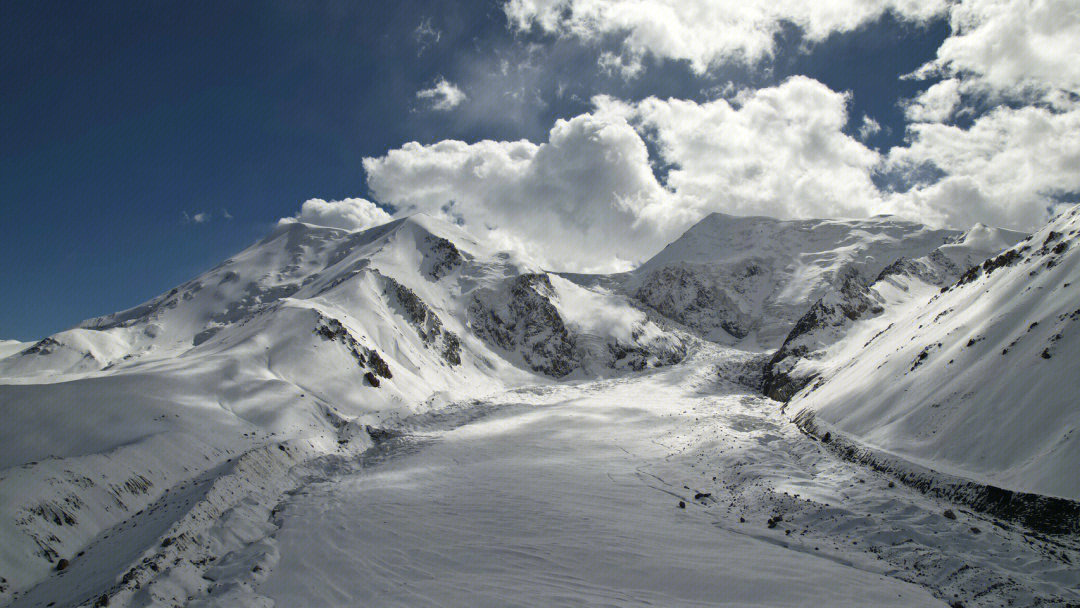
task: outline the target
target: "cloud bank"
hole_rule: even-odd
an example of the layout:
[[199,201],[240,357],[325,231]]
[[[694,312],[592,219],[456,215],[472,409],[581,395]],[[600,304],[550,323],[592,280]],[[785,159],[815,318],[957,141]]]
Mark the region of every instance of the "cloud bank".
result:
[[[793,76],[773,86],[735,92],[710,101],[650,97],[631,101],[597,95],[584,113],[554,122],[544,141],[440,141],[425,145],[413,142],[363,161],[372,198],[402,214],[423,212],[457,222],[502,247],[522,251],[556,270],[603,271],[627,269],[653,254],[709,212],[782,217],[861,217],[888,212],[931,224],[967,228],[976,222],[1028,230],[1045,220],[1057,205],[1080,195],[1080,62],[1080,15],[1073,0],[854,1],[790,2],[681,2],[662,0],[508,0],[504,7],[512,27],[610,44],[600,59],[608,71],[632,77],[644,69],[645,57],[686,61],[699,74],[725,62],[755,63],[773,55],[777,32],[786,24],[795,24],[811,43],[891,14],[908,22],[947,17],[952,30],[934,59],[909,77],[928,80],[927,88],[913,99],[899,100],[908,122],[904,144],[880,152],[863,143],[884,128],[869,116],[850,117],[850,96],[805,76]],[[298,219],[331,225],[365,226],[390,219],[384,211],[362,198],[332,203],[315,199],[304,204]],[[417,94],[435,109],[450,110],[466,98],[459,88],[440,78],[433,87]]]
[[[749,92],[732,101],[718,100],[702,104],[691,101],[648,99],[632,104],[604,97],[594,99],[594,111],[555,123],[545,143],[483,141],[475,143],[444,141],[429,145],[410,143],[381,157],[365,159],[364,166],[374,198],[398,208],[400,213],[422,212],[461,222],[506,246],[526,252],[557,269],[590,270],[625,269],[651,255],[693,223],[713,211],[783,217],[863,215],[885,205],[869,175],[881,156],[845,133],[847,97],[805,77],[794,77],[775,87]],[[672,167],[662,185],[654,172],[652,160]],[[655,144],[659,158],[650,159],[645,138]]]
[[595,42],[614,37],[622,38],[619,56],[607,55],[607,64],[630,66],[629,73],[633,73],[643,57],[686,61],[694,72],[702,74],[712,66],[726,62],[753,64],[773,56],[777,35],[786,22],[798,26],[808,42],[820,42],[833,33],[850,31],[890,13],[903,20],[924,22],[945,12],[947,0],[705,0],[698,2],[683,0],[510,0],[503,6],[512,27],[521,30],[537,29],[548,33]]

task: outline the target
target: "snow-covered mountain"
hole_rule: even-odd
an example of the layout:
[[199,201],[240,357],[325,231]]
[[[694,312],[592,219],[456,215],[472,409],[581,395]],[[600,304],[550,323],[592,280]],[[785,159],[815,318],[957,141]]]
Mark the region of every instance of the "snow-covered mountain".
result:
[[[841,339],[823,348],[816,360],[799,359],[787,372],[816,378],[792,397],[788,407],[804,419],[811,415],[818,426],[932,470],[1013,490],[1080,500],[1080,480],[1074,469],[1080,458],[1080,410],[1077,406],[1075,372],[1080,350],[1080,207],[1073,207],[1025,240],[975,266],[944,287],[928,290],[919,272],[885,273],[868,294],[887,303],[900,301],[889,314],[869,316],[852,325]],[[990,233],[972,234],[942,254],[950,256],[971,247]],[[935,269],[934,257],[902,266]],[[900,299],[895,292],[918,285],[919,292]],[[1013,236],[997,232],[989,240],[993,246]],[[826,310],[831,302],[823,302],[817,309]]]
[[[862,220],[784,220],[710,215],[638,269],[615,275],[555,274],[520,256],[492,249],[457,226],[419,214],[356,233],[287,220],[263,239],[220,265],[140,306],[85,322],[34,343],[0,342],[0,589],[0,605],[82,552],[102,561],[97,582],[144,605],[165,604],[208,590],[197,558],[244,546],[236,530],[264,524],[270,513],[242,514],[303,482],[303,465],[317,458],[352,458],[393,435],[384,430],[426,416],[427,424],[455,406],[518,387],[537,394],[589,380],[595,388],[646,377],[640,371],[677,366],[666,378],[696,377],[693,394],[709,395],[702,373],[754,392],[766,357],[765,390],[841,433],[932,467],[1002,485],[1074,498],[1080,490],[1060,471],[1077,458],[1076,411],[1055,380],[1077,356],[1074,243],[1080,220],[1075,210],[1003,255],[1023,235],[980,226],[961,234],[883,216]],[[139,586],[157,576],[164,549],[189,552],[173,578],[199,580],[188,589],[161,582],[152,598]],[[240,516],[242,522],[221,533],[218,519]],[[103,545],[137,548],[103,555]]]
[[281,442],[298,442],[304,450],[336,450],[339,443],[367,437],[361,429],[457,399],[526,384],[544,384],[558,378],[596,377],[675,363],[685,357],[689,335],[663,329],[622,296],[577,286],[511,254],[493,251],[457,227],[426,216],[414,216],[358,233],[295,222],[282,223],[266,238],[213,269],[136,308],[90,320],[30,345],[12,344],[0,362],[0,410],[6,415],[0,440],[0,555],[1,595],[42,577],[60,556],[68,556],[105,529],[156,500],[177,483]]
[[817,361],[824,357],[826,348],[848,333],[852,325],[867,317],[898,314],[908,306],[917,305],[939,291],[941,287],[955,282],[965,271],[1020,241],[1026,235],[1022,233],[978,225],[924,256],[916,259],[900,258],[882,270],[872,283],[849,267],[838,276],[839,283],[833,286],[798,320],[780,347],[774,354],[765,369],[763,387],[765,394],[780,401],[785,401],[819,374]]
[[750,337],[763,347],[774,349],[808,308],[834,286],[840,285],[851,271],[869,281],[899,257],[916,258],[926,255],[961,234],[955,231],[930,229],[920,224],[886,216],[855,220],[780,220],[764,217],[739,217],[715,213],[699,222],[643,265],[619,279],[622,289],[647,306],[711,340],[728,341]]

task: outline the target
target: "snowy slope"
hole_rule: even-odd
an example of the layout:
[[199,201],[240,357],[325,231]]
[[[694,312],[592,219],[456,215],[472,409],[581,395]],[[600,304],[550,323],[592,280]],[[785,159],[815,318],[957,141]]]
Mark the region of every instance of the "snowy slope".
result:
[[940,288],[956,281],[965,271],[1020,241],[1026,234],[978,225],[923,257],[913,259],[901,258],[884,268],[872,285],[850,267],[841,272],[839,285],[833,286],[800,318],[766,366],[763,385],[764,394],[778,400],[785,401],[819,374],[819,361],[825,357],[827,348],[848,333],[853,325],[876,315],[895,316],[912,306],[917,306],[939,292]]
[[32,343],[28,343],[15,340],[0,340],[0,358],[3,358],[20,351],[32,345]]
[[941,472],[1016,490],[1080,500],[1080,478],[1074,472],[1080,457],[1080,410],[1077,404],[1074,378],[1080,350],[1080,266],[1080,207],[1074,207],[1016,246],[969,270],[954,284],[898,312],[858,323],[846,337],[828,348],[817,370],[822,376],[794,396],[789,405],[794,412],[805,411],[864,444]]
[[[947,302],[936,324],[919,317],[931,309],[920,305],[958,277],[964,268],[1016,240],[1012,234],[979,226],[963,235],[888,218],[787,221],[712,215],[636,271],[594,278],[548,273],[529,260],[492,249],[456,226],[418,214],[358,233],[284,221],[269,236],[207,272],[135,308],[93,319],[34,343],[0,343],[0,604],[35,605],[44,596],[91,605],[102,588],[133,605],[172,605],[212,591],[206,558],[250,550],[268,568],[276,558],[261,543],[281,495],[304,483],[315,460],[333,470],[424,415],[438,421],[447,403],[468,403],[483,415],[485,396],[524,386],[521,395],[580,389],[583,395],[622,386],[614,405],[685,388],[696,407],[711,399],[710,386],[677,387],[684,379],[731,368],[760,370],[760,358],[697,340],[737,341],[749,351],[777,344],[812,303],[862,307],[855,321],[812,334],[818,358],[793,357],[790,367],[834,379],[794,401],[869,441],[885,432],[881,447],[914,446],[910,457],[941,463],[953,443],[913,442],[902,434],[927,423],[911,412],[894,412],[900,386],[927,401],[936,393],[956,397],[932,411],[981,419],[974,408],[1007,408],[1006,398],[1030,402],[1027,386],[1052,392],[1052,380],[1076,355],[1068,310],[1069,288],[1046,299],[1007,293],[1029,285],[1052,291],[1052,278],[1076,271],[1071,248],[1076,220],[1023,253],[1038,258],[972,274],[933,302]],[[1042,461],[1056,468],[1077,454],[1066,412],[1029,428],[1049,443],[1013,449],[1014,462],[999,454],[980,455],[963,441],[948,465],[964,473],[1026,476]],[[925,356],[904,351],[911,379],[882,350],[879,370],[860,369],[857,383],[841,378],[862,361],[861,345],[893,319],[913,316],[917,340],[898,321],[888,348],[909,349],[926,338],[945,345],[980,326],[963,373],[949,371],[910,382],[940,362],[934,349]],[[990,306],[1041,319],[1017,344],[981,326],[1021,321],[986,316]],[[969,371],[1009,378],[1015,384],[960,397],[951,382]],[[680,397],[639,419],[643,428],[661,429],[689,404]],[[992,349],[1023,360],[1016,370],[985,369]],[[766,449],[774,422],[762,423],[751,444]],[[666,438],[640,433],[631,446],[642,450]],[[558,447],[571,459],[581,439],[565,435]],[[236,572],[251,579],[254,571],[242,553]],[[606,414],[586,417],[598,428],[613,428]],[[510,467],[504,476],[554,473]],[[537,437],[556,437],[558,424],[539,428]],[[993,429],[981,428],[979,440],[996,441]],[[1031,267],[1058,260],[1029,279]],[[576,417],[568,406],[553,422]],[[1056,392],[1046,407],[1064,409]],[[73,570],[50,574],[65,559]],[[473,451],[449,452],[457,460]],[[877,373],[884,384],[868,386]]]
[[921,258],[959,234],[955,231],[930,229],[923,225],[886,216],[855,220],[780,220],[763,217],[738,217],[715,213],[701,221],[647,262],[621,279],[625,291],[659,312],[711,340],[728,341],[753,335],[763,347],[776,347],[809,306],[824,295],[829,288],[842,282],[845,269],[851,269],[865,280],[872,280],[880,271],[900,257]]
[[[413,216],[357,233],[294,222],[282,223],[266,238],[213,269],[138,307],[88,321],[30,345],[13,345],[0,361],[0,409],[5,415],[0,444],[0,599],[42,578],[60,558],[68,559],[99,534],[164,497],[169,489],[284,441],[318,453],[336,450],[364,429],[457,399],[474,398],[507,387],[551,382],[554,378],[604,376],[677,362],[686,354],[685,336],[662,329],[621,295],[585,288],[547,274],[529,261],[488,248],[457,227],[425,216]],[[290,455],[270,448],[271,461]],[[548,327],[563,328],[555,340]]]

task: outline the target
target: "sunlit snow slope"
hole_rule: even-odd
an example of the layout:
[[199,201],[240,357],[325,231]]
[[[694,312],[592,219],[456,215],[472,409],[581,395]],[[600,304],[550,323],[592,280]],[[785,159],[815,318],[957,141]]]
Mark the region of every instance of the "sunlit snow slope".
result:
[[822,375],[792,398],[791,411],[813,411],[818,419],[864,443],[931,468],[1015,490],[1080,500],[1080,478],[1074,469],[1080,458],[1080,409],[1077,405],[1076,363],[1080,353],[1080,207],[1073,207],[1024,241],[967,271],[959,280],[894,315],[885,315],[855,326],[849,334],[828,349],[817,370]]
[[764,347],[775,348],[809,306],[842,281],[846,272],[854,272],[868,281],[900,257],[915,258],[923,256],[961,234],[951,230],[934,230],[920,224],[886,216],[854,220],[780,220],[764,217],[739,217],[716,213],[705,218],[643,265],[622,278],[624,289],[643,303],[708,338],[723,342],[751,337]]
[[44,576],[61,558],[69,558],[98,534],[162,497],[172,486],[268,446],[275,458],[294,453],[274,446],[297,441],[304,450],[332,451],[373,425],[447,402],[524,384],[543,384],[558,378],[597,377],[674,363],[685,355],[687,335],[664,330],[623,297],[585,288],[548,274],[529,261],[491,250],[457,227],[420,214],[357,233],[294,222],[282,223],[266,238],[213,269],[138,307],[88,321],[30,345],[4,343],[0,372],[0,558],[0,598]]

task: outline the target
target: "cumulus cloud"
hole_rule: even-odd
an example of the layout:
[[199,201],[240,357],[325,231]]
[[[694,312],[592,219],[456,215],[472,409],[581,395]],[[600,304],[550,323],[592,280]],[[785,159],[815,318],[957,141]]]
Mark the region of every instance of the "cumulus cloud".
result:
[[1080,54],[1080,13],[1074,0],[962,0],[950,8],[949,15],[952,33],[938,49],[936,59],[919,70],[918,74],[924,76],[944,75],[961,77],[964,85],[971,90],[1016,97],[1032,91],[1063,90],[1080,93],[1080,62],[1075,61]]
[[889,169],[912,173],[923,171],[929,166],[941,172],[942,178],[930,184],[921,184],[904,193],[892,196],[890,202],[896,209],[957,226],[966,226],[978,222],[1029,230],[1046,219],[1056,200],[1070,195],[1074,201],[1080,190],[1080,107],[1064,113],[1038,107],[1009,108],[1003,105],[979,117],[966,129],[935,122],[917,123],[909,128],[910,145],[890,150],[886,163]]
[[[1080,66],[1080,15],[1073,0],[876,0],[685,2],[673,0],[507,0],[504,6],[511,25],[604,44],[600,68],[629,78],[641,74],[646,57],[686,61],[697,74],[728,61],[752,64],[772,56],[781,24],[795,24],[811,43],[857,27],[890,12],[902,20],[921,21],[947,14],[953,31],[931,62],[912,75],[937,81],[913,99],[900,101],[909,122],[904,143],[882,154],[861,143],[886,129],[868,115],[851,124],[848,95],[799,75],[767,88],[719,90],[707,101],[649,98],[633,101],[597,96],[589,113],[556,122],[545,141],[443,141],[428,145],[410,143],[363,163],[374,198],[406,213],[421,211],[459,222],[500,246],[520,250],[558,270],[610,270],[627,268],[652,254],[708,212],[785,217],[857,217],[889,212],[931,224],[965,228],[976,222],[1028,230],[1042,222],[1060,200],[1076,200],[1080,189]],[[457,96],[437,90],[456,88],[442,80],[418,97],[438,103]],[[880,176],[890,184],[886,189],[874,184]]]
[[665,182],[674,199],[661,208],[647,210],[655,222],[683,224],[713,210],[742,215],[770,215],[776,217],[857,216],[875,212],[880,197],[869,175],[879,160],[879,154],[843,132],[848,120],[846,94],[835,92],[816,80],[800,76],[789,79],[777,86],[739,93],[731,101],[720,99],[701,104],[684,100],[650,98],[631,105],[604,98],[596,99],[600,113],[625,117],[655,141],[661,162],[672,167]]
[[[922,67],[912,76],[943,79],[903,106],[909,121],[906,146],[891,149],[883,169],[906,176],[913,187],[908,191],[888,196],[889,204],[900,211],[958,226],[978,221],[1021,229],[1035,228],[1062,199],[1075,201],[1080,193],[1080,89],[1080,64],[1073,59],[1080,54],[1080,13],[1074,0],[961,0],[948,9],[952,33],[938,49],[936,59]],[[968,128],[948,124],[961,111],[971,115]],[[938,179],[924,180],[927,174],[936,175]]]
[[281,222],[287,222],[298,221],[315,225],[343,229],[351,231],[359,231],[391,221],[391,216],[385,211],[373,203],[362,198],[348,198],[336,201],[327,201],[322,199],[314,198],[304,202],[299,213],[293,218],[282,218]]
[[467,99],[466,94],[456,85],[448,81],[440,76],[431,88],[419,90],[416,94],[416,98],[427,101],[430,105],[431,109],[439,111],[448,111],[458,106]]
[[909,120],[920,122],[944,122],[949,120],[953,115],[961,101],[960,82],[954,77],[934,84],[915,98],[904,104],[905,114]]
[[[608,270],[625,268],[654,253],[698,219],[713,211],[785,217],[863,215],[875,212],[882,201],[869,176],[880,156],[842,131],[847,122],[847,97],[809,78],[794,77],[777,86],[701,104],[692,101],[648,99],[631,104],[604,97],[595,98],[593,112],[555,123],[546,143],[481,141],[476,143],[444,141],[429,145],[410,143],[379,158],[365,158],[364,167],[374,196],[406,213],[420,211],[458,221],[504,246],[518,249],[560,270]],[[660,163],[672,167],[662,185],[653,171],[643,134],[655,143]]]
[[667,195],[651,173],[645,143],[624,120],[609,121],[587,114],[556,122],[546,143],[481,141],[473,144],[449,140],[426,146],[412,142],[379,158],[364,159],[369,185],[376,198],[394,205],[404,214],[420,211],[460,222],[500,246],[521,251],[556,268],[607,270],[627,267],[643,253],[661,247],[665,239],[650,224],[637,222],[644,207]]
[[860,140],[864,141],[876,135],[882,131],[882,127],[879,122],[867,115],[864,115],[858,130],[858,136]]
[[846,32],[878,19],[888,12],[902,19],[921,22],[943,14],[947,5],[946,0],[769,0],[705,0],[698,2],[679,0],[508,0],[503,7],[512,27],[522,30],[534,29],[595,42],[612,37],[621,37],[622,65],[636,66],[646,54],[662,59],[685,60],[696,73],[704,73],[712,65],[729,61],[753,64],[773,55],[778,34],[783,24],[790,23],[800,28],[809,42],[819,42],[836,32]]

